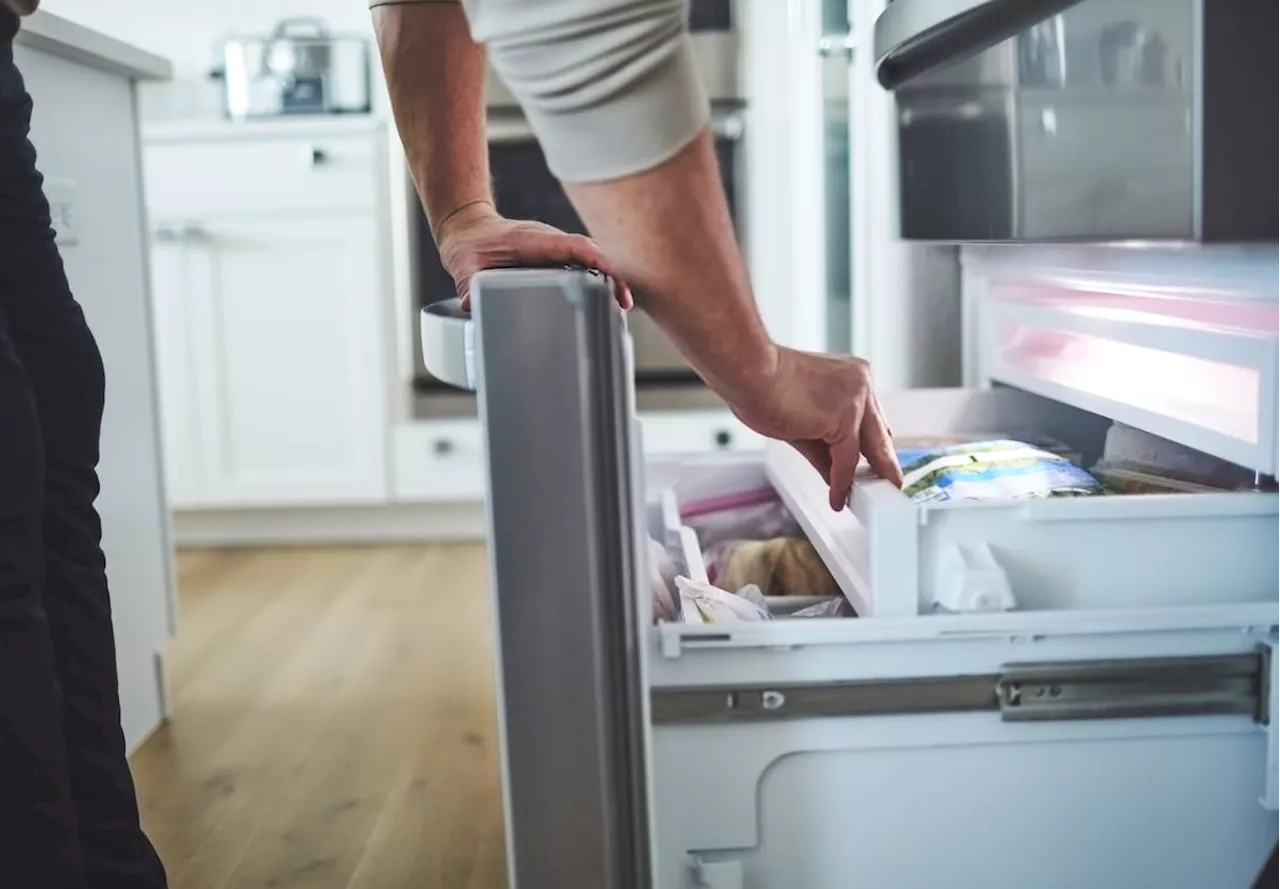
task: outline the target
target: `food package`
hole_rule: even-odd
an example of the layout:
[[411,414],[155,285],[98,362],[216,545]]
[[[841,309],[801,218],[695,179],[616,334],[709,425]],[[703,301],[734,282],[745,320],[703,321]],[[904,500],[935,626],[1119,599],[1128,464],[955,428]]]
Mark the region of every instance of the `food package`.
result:
[[707,583],[698,582],[677,575],[676,584],[681,600],[686,622],[715,623],[764,621],[773,619],[758,589],[745,589],[736,594]]
[[1063,457],[1022,442],[1002,439],[925,448],[899,447],[898,456],[904,475],[903,492],[915,502],[959,500],[1003,500],[1071,496],[1091,496],[1105,494],[1106,490],[1091,474]]
[[669,552],[657,541],[649,537],[648,579],[652,602],[653,620],[673,622],[678,621],[680,616],[680,605],[676,587],[677,567]]
[[762,540],[777,537],[803,537],[802,529],[771,487],[683,504],[680,519],[695,532],[704,550],[724,541],[733,540]]
[[935,451],[954,445],[968,445],[1007,440],[1015,437],[1018,442],[1063,458],[1077,465],[1082,465],[1082,457],[1078,451],[1059,441],[1048,436],[1036,434],[1027,435],[1021,434],[1014,435],[1007,431],[999,433],[991,432],[984,434],[968,434],[956,433],[923,437],[909,437],[895,438],[894,445],[900,460],[905,456],[909,459],[925,452]]
[[1102,458],[1091,471],[1111,488],[1126,493],[1197,493],[1217,491],[1276,490],[1274,478],[1260,479],[1253,471],[1128,426],[1116,422],[1108,429]]
[[1213,493],[1222,489],[1189,482],[1135,468],[1131,465],[1113,465],[1099,464],[1091,469],[1091,473],[1108,489],[1116,493],[1129,494]]
[[796,595],[829,597],[841,595],[841,591],[820,556],[809,541],[803,538],[774,538],[765,540],[735,540],[723,541],[704,551],[708,578],[724,588],[735,589],[751,584],[760,587],[766,596],[783,596]]
[[790,618],[829,618],[850,617],[854,616],[852,608],[843,596],[835,596],[824,601],[793,612],[786,616]]

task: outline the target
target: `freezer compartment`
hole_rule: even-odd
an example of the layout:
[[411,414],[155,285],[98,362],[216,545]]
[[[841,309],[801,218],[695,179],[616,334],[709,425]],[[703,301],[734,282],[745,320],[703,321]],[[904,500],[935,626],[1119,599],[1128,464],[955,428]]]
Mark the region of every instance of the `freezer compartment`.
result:
[[[765,461],[768,476],[799,521],[861,617],[886,617],[1002,608],[994,591],[1007,590],[1017,611],[1102,610],[1277,601],[1278,501],[1275,493],[1144,494],[1000,502],[955,501],[916,505],[893,486],[865,475],[860,477],[847,510],[830,511],[823,482],[797,453],[783,444],[769,444]],[[1012,438],[1049,436],[1077,450],[1087,468],[1100,457],[1110,421],[1060,403],[1015,390],[924,390],[882,394],[881,404],[898,438],[954,434],[978,434]]]
[[974,297],[981,340],[978,346],[985,378],[1052,398],[1117,420],[1268,475],[1277,474],[1277,373],[1279,312],[1276,297],[1277,258],[1274,246],[1259,249],[1040,251],[989,251],[972,253],[965,260],[983,280]]

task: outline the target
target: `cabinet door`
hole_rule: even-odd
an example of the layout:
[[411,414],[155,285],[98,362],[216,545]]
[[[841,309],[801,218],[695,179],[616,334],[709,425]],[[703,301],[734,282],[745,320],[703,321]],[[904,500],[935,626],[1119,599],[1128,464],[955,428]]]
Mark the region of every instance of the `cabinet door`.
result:
[[161,436],[167,501],[171,507],[180,509],[199,505],[201,500],[199,430],[196,423],[198,410],[195,395],[195,377],[191,357],[191,311],[192,281],[189,273],[188,256],[177,229],[161,225],[153,233],[151,255],[152,283],[152,313],[157,371]]
[[201,474],[206,502],[226,506],[282,506],[380,501],[387,495],[380,309],[384,284],[377,245],[378,223],[372,212],[323,216],[262,216],[249,219],[207,221],[188,240],[193,275],[203,292],[193,301],[197,387],[201,433]]

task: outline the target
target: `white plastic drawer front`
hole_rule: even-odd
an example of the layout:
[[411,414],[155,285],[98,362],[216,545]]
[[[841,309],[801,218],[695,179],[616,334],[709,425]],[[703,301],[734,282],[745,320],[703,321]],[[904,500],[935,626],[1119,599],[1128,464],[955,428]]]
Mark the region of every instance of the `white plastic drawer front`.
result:
[[[1253,710],[1217,715],[1122,715],[1110,718],[1011,719],[995,698],[995,688],[1016,665],[1159,663],[1187,656],[1263,663],[1258,651],[1272,639],[1271,630],[1251,626],[1274,620],[1275,606],[1249,606],[1231,617],[1190,619],[1182,627],[1134,614],[1092,633],[1069,615],[990,618],[988,628],[962,618],[914,618],[909,621],[851,620],[775,628],[795,632],[788,644],[712,642],[675,660],[655,659],[655,713],[671,691],[745,700],[766,689],[783,701],[778,716],[666,719],[659,715],[654,733],[654,787],[661,886],[676,886],[688,859],[741,862],[749,887],[920,889],[951,885],[1002,889],[1157,886],[1167,889],[1248,886],[1276,840],[1275,812],[1266,809],[1268,732]],[[866,715],[809,716],[784,713],[799,688],[810,690],[809,702],[829,702],[842,685],[882,691]],[[957,683],[981,689],[989,678],[990,704],[979,698],[948,713],[948,702],[884,713],[907,694]],[[1261,690],[1255,683],[1243,691],[1250,708]],[[720,636],[738,637],[738,628],[721,626]]]
[[1280,318],[1274,257],[1206,254],[1205,263],[1222,262],[1222,279],[1189,280],[1176,270],[1164,275],[1145,268],[1141,274],[1113,269],[1067,270],[1032,264],[1020,268],[1005,260],[983,263],[988,282],[978,300],[982,333],[979,346],[987,377],[1113,418],[1193,448],[1270,475],[1277,473],[1277,367]]

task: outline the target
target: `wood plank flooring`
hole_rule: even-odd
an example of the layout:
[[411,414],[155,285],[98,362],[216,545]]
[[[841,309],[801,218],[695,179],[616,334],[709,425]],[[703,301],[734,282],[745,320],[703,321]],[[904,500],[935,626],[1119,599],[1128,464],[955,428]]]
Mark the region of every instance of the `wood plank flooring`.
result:
[[175,889],[505,889],[504,846],[494,720],[490,624],[482,546],[442,546],[188,553],[180,558],[180,634],[168,657],[173,717],[132,759],[145,823],[165,862]]

